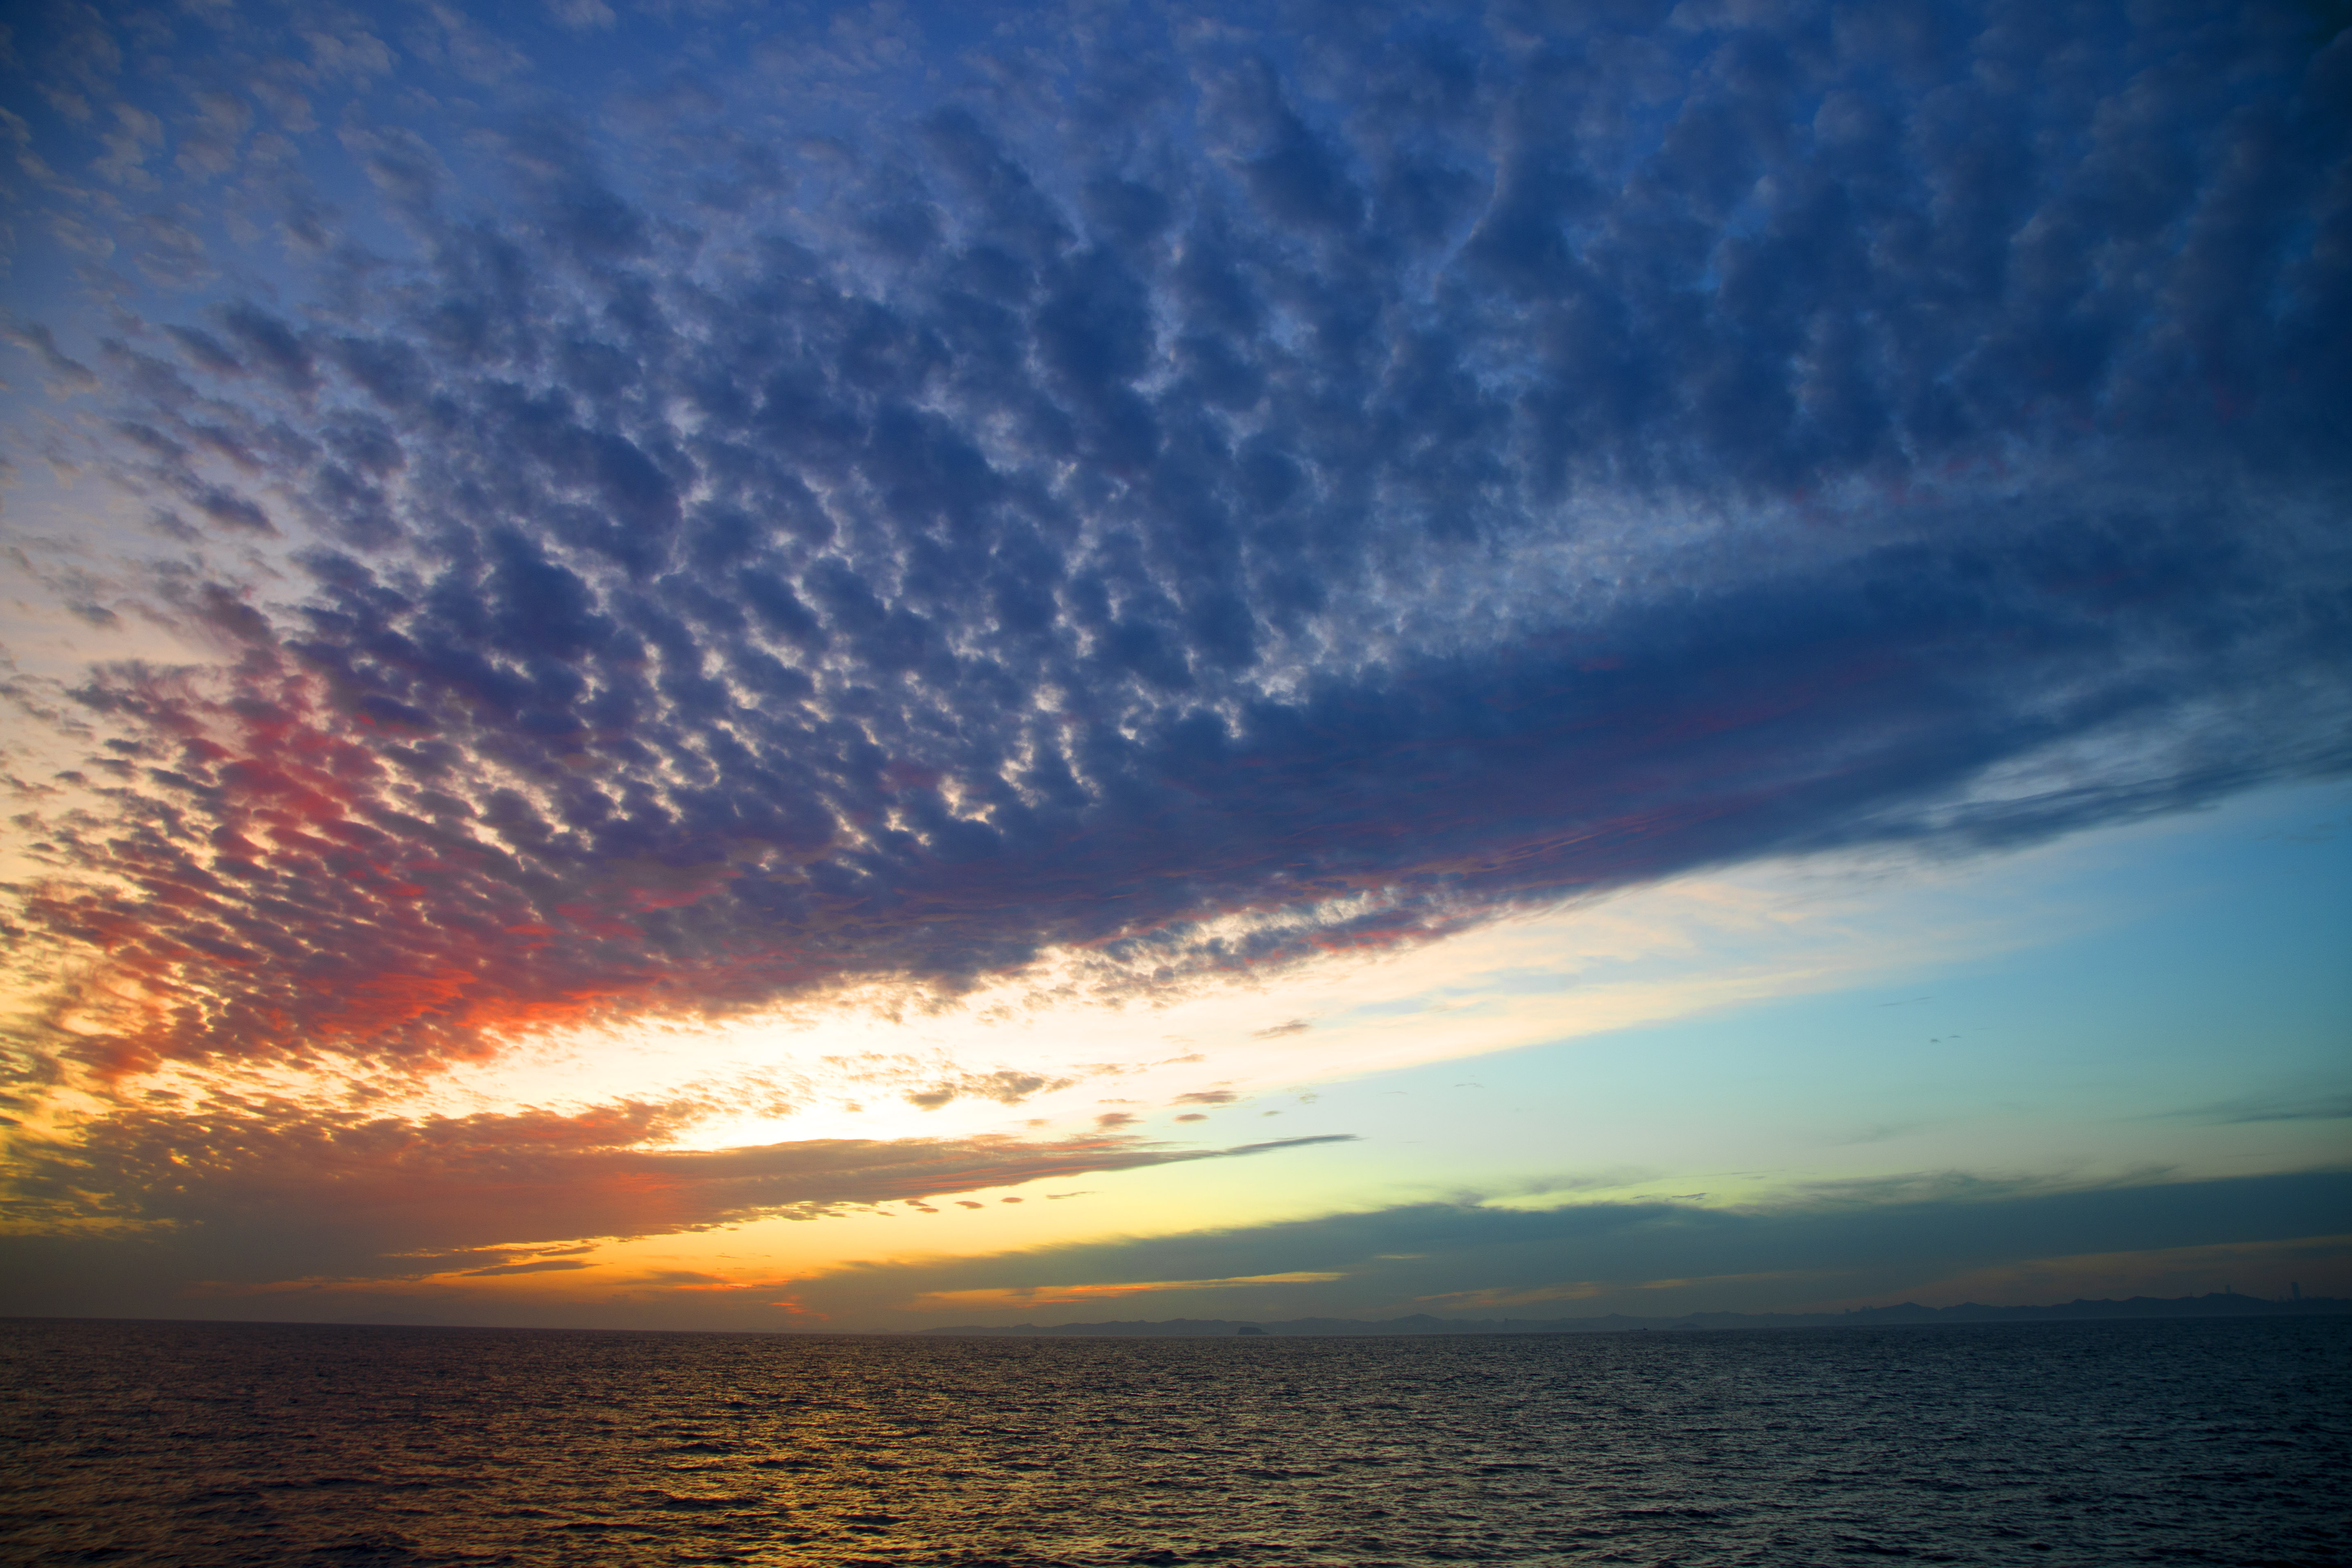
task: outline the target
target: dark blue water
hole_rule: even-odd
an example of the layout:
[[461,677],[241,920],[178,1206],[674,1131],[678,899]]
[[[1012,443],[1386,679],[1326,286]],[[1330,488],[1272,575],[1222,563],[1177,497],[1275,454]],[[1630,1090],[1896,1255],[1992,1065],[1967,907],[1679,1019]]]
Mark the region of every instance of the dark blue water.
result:
[[2305,1320],[1612,1335],[1217,1340],[920,1340],[21,1321],[0,1325],[0,1561],[14,1563],[1005,1564],[1829,1564],[1892,1558],[1930,1563],[2342,1564],[2352,1555],[2352,1321]]

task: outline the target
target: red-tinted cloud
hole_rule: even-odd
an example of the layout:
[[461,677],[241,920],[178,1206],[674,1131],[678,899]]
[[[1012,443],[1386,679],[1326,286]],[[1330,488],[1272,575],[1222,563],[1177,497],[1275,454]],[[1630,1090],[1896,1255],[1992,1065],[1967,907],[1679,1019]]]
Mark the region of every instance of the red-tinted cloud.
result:
[[[430,88],[341,105],[353,200],[288,199],[289,252],[261,261],[277,296],[152,308],[113,293],[75,330],[12,329],[49,377],[95,401],[80,460],[139,496],[170,542],[121,603],[226,649],[212,669],[94,668],[62,726],[101,725],[90,813],[44,804],[17,819],[55,874],[7,891],[9,917],[54,994],[28,1027],[23,1074],[356,1057],[431,1068],[549,1027],[657,1015],[712,1016],[863,981],[960,987],[1059,949],[1123,987],[1428,940],[1514,908],[1737,860],[1861,843],[1996,846],[2352,764],[2340,515],[2352,296],[2339,250],[2347,131],[2319,57],[2260,16],[2049,19],[2056,77],[1989,15],[1900,45],[1864,29],[1823,55],[1794,16],[1650,29],[1657,72],[1593,72],[1623,41],[1606,12],[1570,6],[1501,29],[1466,7],[1424,51],[1377,17],[1330,19],[1315,82],[1180,42],[1181,12],[1137,5],[1091,47],[1193,73],[1182,90],[1129,95],[1055,35],[1073,111],[992,123],[993,98],[949,96],[900,123],[787,125],[765,79],[713,80],[753,113],[604,142]],[[50,120],[26,130],[60,179],[100,178],[103,152]],[[93,637],[127,619],[59,572],[54,592]],[[396,214],[405,249],[331,229],[336,207]],[[257,72],[279,45],[258,19],[210,66]],[[121,90],[165,92],[198,65],[159,56]],[[773,173],[818,144],[844,151],[837,179]],[[917,1095],[1020,1093],[958,1079]],[[1802,68],[1721,70],[1753,49]],[[103,205],[58,200],[76,235]]]

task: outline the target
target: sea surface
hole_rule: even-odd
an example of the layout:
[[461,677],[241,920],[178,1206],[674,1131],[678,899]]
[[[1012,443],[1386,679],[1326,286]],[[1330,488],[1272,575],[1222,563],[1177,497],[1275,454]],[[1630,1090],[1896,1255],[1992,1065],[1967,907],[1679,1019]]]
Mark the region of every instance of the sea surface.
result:
[[0,1321],[0,1563],[47,1564],[410,1563],[1114,1564],[1838,1564],[1860,1563],[2347,1564],[2352,1551],[2352,1319],[1612,1334],[1202,1340],[922,1339],[40,1321]]

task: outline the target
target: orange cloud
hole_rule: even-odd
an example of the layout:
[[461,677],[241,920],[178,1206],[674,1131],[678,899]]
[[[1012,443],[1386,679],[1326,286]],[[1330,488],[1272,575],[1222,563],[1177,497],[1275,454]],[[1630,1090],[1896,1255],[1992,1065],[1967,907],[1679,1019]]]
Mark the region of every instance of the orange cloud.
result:
[[950,1310],[998,1310],[1070,1305],[1150,1293],[1329,1282],[1347,1277],[1339,1272],[1296,1271],[1290,1272],[1213,1279],[1169,1280],[992,1288],[931,1292],[912,1299],[909,1309],[922,1312]]
[[[619,1100],[567,1115],[538,1110],[409,1119],[217,1092],[194,1107],[130,1104],[81,1122],[66,1137],[22,1142],[15,1152],[15,1188],[45,1229],[70,1228],[100,1216],[247,1236],[261,1253],[325,1246],[385,1273],[414,1274],[403,1258],[446,1257],[472,1249],[678,1233],[775,1215],[799,1217],[1095,1173],[1221,1158],[1342,1139],[1297,1139],[1215,1150],[1171,1148],[1131,1135],[1104,1133],[1034,1142],[999,1136],[901,1140],[819,1139],[702,1151],[669,1146],[718,1107],[709,1100]],[[515,1258],[474,1258],[507,1270]]]

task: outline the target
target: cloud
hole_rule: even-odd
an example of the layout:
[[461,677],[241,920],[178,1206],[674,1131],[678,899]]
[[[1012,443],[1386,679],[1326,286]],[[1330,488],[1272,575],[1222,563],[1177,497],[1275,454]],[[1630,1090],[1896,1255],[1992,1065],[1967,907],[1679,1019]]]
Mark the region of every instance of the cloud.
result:
[[341,1226],[369,1245],[395,1252],[672,1233],[782,1213],[807,1218],[836,1208],[1013,1184],[1046,1177],[1230,1157],[1349,1140],[1335,1135],[1254,1143],[1225,1150],[1173,1148],[1122,1134],[1033,1142],[1001,1137],[930,1140],[810,1140],[716,1151],[667,1148],[711,1107],[623,1101],[568,1115],[532,1111],[418,1119],[378,1117],[220,1093],[195,1108],[164,1105],[121,1110],[75,1129],[69,1141],[31,1144],[17,1180],[18,1202],[57,1225],[90,1221],[152,1226],[245,1224],[304,1233]]
[[1069,1087],[1079,1080],[1069,1078],[1055,1078],[1008,1069],[1000,1069],[987,1074],[971,1073],[907,1094],[907,1101],[927,1110],[937,1109],[967,1095],[1007,1105],[1018,1105],[1032,1096]]
[[464,1278],[498,1277],[546,1272],[577,1270],[590,1266],[576,1260],[543,1260],[520,1264],[500,1265],[464,1271]]
[[1257,1286],[1327,1283],[1344,1277],[1336,1273],[1296,1272],[1223,1279],[1145,1281],[1068,1286],[1031,1286],[937,1292],[917,1299],[915,1310],[928,1311],[974,1310],[996,1311],[1081,1304],[1137,1295],[1172,1291],[1219,1290]]
[[[916,1323],[928,1314],[964,1308],[995,1321],[1019,1321],[1027,1308],[1142,1292],[1171,1295],[1244,1282],[1293,1287],[1249,1308],[1249,1316],[1376,1315],[1431,1311],[1459,1317],[1543,1317],[1731,1310],[1800,1310],[1922,1289],[1948,1278],[2008,1271],[2023,1279],[2037,1261],[2106,1254],[2105,1279],[2129,1281],[2129,1255],[2275,1245],[2338,1237],[2352,1174],[2325,1172],[2185,1183],[2140,1183],[2083,1190],[1917,1178],[1873,1201],[1783,1200],[1737,1210],[1673,1203],[1584,1203],[1536,1212],[1465,1204],[1426,1204],[1160,1237],[1111,1239],[977,1258],[847,1267],[802,1286],[800,1300],[843,1321]],[[1211,1298],[1155,1303],[1148,1316],[1219,1315],[1230,1310]],[[2341,1240],[2305,1251],[2342,1259]]]
[[[2169,809],[2351,762],[2340,412],[2352,390],[2338,45],[2316,55],[2263,5],[2185,24],[1949,7],[1929,43],[1790,11],[1711,19],[1632,11],[1331,16],[1301,60],[1268,59],[1167,9],[1025,36],[1057,69],[909,71],[940,39],[844,30],[798,108],[749,74],[614,86],[619,137],[581,108],[466,110],[463,87],[540,71],[490,18],[318,33],[283,51],[345,127],[339,201],[383,221],[331,244],[320,190],[273,294],[113,300],[99,370],[27,326],[16,341],[110,411],[87,458],[187,534],[147,572],[154,614],[221,651],[209,665],[100,662],[71,684],[92,790],[20,821],[48,868],[5,896],[48,988],[17,1030],[24,1079],[121,1082],[163,1063],[448,1065],[555,1026],[726,1016],[865,983],[958,991],[1055,954],[1114,994],[1429,940],[1510,910],[1730,862],[1872,844],[1968,853]],[[554,1237],[802,1203],[787,1158],[572,1152],[583,1199],[526,1226]],[[360,1146],[472,1183],[507,1158],[453,1125],[371,1131],[289,1110],[255,1167],[292,1172]],[[75,176],[144,180],[194,99],[157,104],[27,132]],[[114,226],[157,269],[232,243],[154,205]],[[147,1153],[194,1132],[121,1121],[90,1154],[173,1186]],[[1012,1068],[904,1085],[916,1105],[1037,1093]],[[893,1192],[894,1153],[831,1148],[842,1191]],[[363,94],[397,73],[443,89],[429,115]],[[604,8],[559,5],[590,45]]]
[[604,0],[548,0],[547,9],[563,26],[577,30],[606,30],[614,27],[617,18]]
[[[506,133],[523,217],[499,227],[421,209],[425,254],[302,326],[250,301],[176,333],[202,391],[131,410],[180,449],[215,426],[259,461],[317,539],[309,601],[247,628],[239,672],[212,683],[102,670],[83,699],[135,735],[145,764],[120,796],[124,832],[63,834],[79,878],[27,901],[34,930],[106,953],[155,1004],[87,1049],[120,1058],[335,1042],[352,1049],[464,1054],[498,1032],[618,1010],[726,1010],[859,973],[959,979],[1074,945],[1150,973],[1424,937],[1504,907],[1743,857],[1874,838],[1995,843],[2193,801],[2278,773],[2340,767],[2340,632],[2320,609],[2337,577],[2294,516],[2339,466],[2322,416],[2342,374],[2312,348],[2344,315],[2343,286],[2305,263],[2294,216],[2324,201],[2327,121],[2184,79],[2151,107],[2143,78],[1984,96],[1987,69],[2020,46],[1997,25],[1958,33],[1942,58],[1794,61],[1796,25],[1693,34],[1688,81],[1660,130],[1591,145],[1580,128],[1623,85],[1578,60],[1607,30],[1557,36],[1517,68],[1475,29],[1421,57],[1383,55],[1382,80],[1434,106],[1409,158],[1370,101],[1317,110],[1263,60],[1203,61],[1202,163],[1175,137],[1122,173],[1077,147],[1021,148],[977,106],[949,108],[870,151],[902,161],[901,210],[845,192],[841,228],[770,229],[700,266],[708,217],[641,205],[553,126]],[[1454,261],[1430,276],[1421,216],[1443,165],[1472,177],[1499,147],[1483,199],[1461,198]],[[2163,755],[2073,765],[1989,798],[1988,776],[2056,747],[2161,737]],[[191,470],[169,481],[218,525],[267,530],[263,510]],[[2097,129],[2090,152],[2058,156],[2006,132],[2032,118]],[[2291,66],[2252,24],[2218,43],[2255,73]],[[1504,75],[1483,105],[1449,97],[1462,50]],[[2153,155],[2168,125],[2211,124],[2203,159]],[[299,414],[247,397],[245,368],[313,404]],[[2088,223],[2133,260],[2084,272]],[[2152,442],[2167,452],[2161,487],[2133,481]]]
[[8,325],[1,334],[6,341],[37,358],[59,392],[68,395],[97,391],[100,384],[98,377],[89,367],[65,354],[57,344],[49,328],[36,321]]
[[2166,1113],[2165,1120],[2180,1120],[2206,1125],[2222,1125],[2281,1121],[2352,1119],[2352,1094],[2321,1091],[2306,1097],[2251,1098],[2206,1104]]
[[[740,1148],[697,1149],[673,1146],[712,1106],[621,1101],[567,1115],[536,1111],[414,1119],[377,1116],[218,1092],[199,1105],[151,1104],[120,1110],[57,1136],[25,1131],[14,1152],[11,1191],[17,1214],[79,1258],[26,1300],[129,1273],[152,1296],[194,1279],[260,1284],[304,1274],[392,1280],[436,1271],[436,1261],[496,1248],[706,1229],[765,1217],[800,1218],[1078,1174],[1225,1159],[1349,1141],[1335,1134],[1200,1150],[1113,1132],[1032,1142],[1003,1137],[896,1140],[812,1139]],[[575,1247],[556,1247],[526,1262],[505,1257],[464,1273],[481,1278],[576,1269]]]

